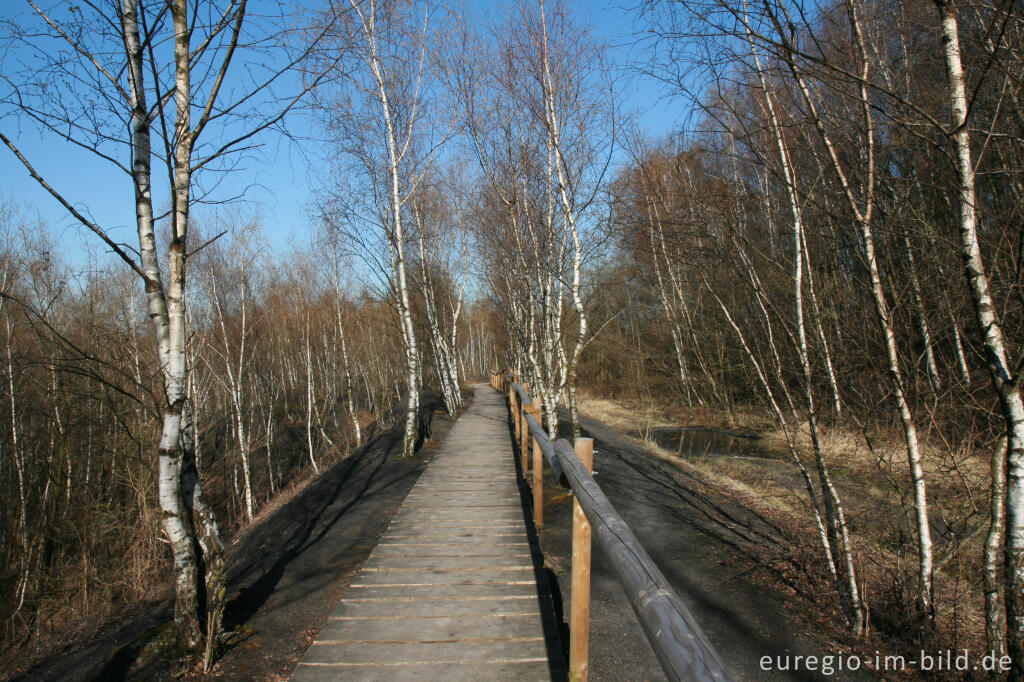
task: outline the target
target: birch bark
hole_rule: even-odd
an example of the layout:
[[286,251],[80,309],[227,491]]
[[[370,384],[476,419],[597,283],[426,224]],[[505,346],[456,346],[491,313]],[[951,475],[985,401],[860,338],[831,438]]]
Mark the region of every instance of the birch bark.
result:
[[[947,83],[946,97],[951,115],[950,137],[957,176],[960,238],[959,246],[976,322],[982,336],[991,381],[998,396],[1006,430],[1004,554],[1007,649],[1013,663],[1010,678],[1017,680],[1024,679],[1024,405],[1020,390],[1019,367],[1010,365],[1002,325],[997,317],[978,237],[976,184],[968,124],[968,101],[961,55],[958,21],[955,9],[945,0],[935,0],[939,15]],[[1001,465],[993,464],[994,470]]]
[[392,257],[392,277],[398,303],[399,322],[402,330],[406,359],[406,383],[407,397],[402,457],[407,458],[414,456],[420,432],[420,358],[412,316],[405,250],[406,237],[403,226],[403,210],[409,187],[404,193],[402,186],[404,181],[402,165],[405,155],[410,149],[409,145],[398,142],[400,137],[408,142],[414,134],[417,122],[416,105],[412,104],[409,120],[404,122],[404,130],[399,131],[392,102],[391,81],[379,45],[377,3],[373,0],[363,3],[352,0],[351,6],[359,17],[365,46],[364,59],[372,75],[376,99],[380,109],[385,137],[388,205],[385,218]]
[[[832,170],[838,181],[849,208],[856,221],[869,271],[870,288],[875,306],[876,316],[885,345],[888,371],[892,382],[894,399],[904,433],[914,501],[915,527],[918,543],[918,606],[923,617],[928,620],[933,616],[932,596],[933,552],[925,481],[916,424],[907,399],[890,311],[883,286],[875,247],[872,223],[874,208],[875,180],[875,161],[874,120],[867,89],[869,62],[855,5],[852,0],[846,2],[854,42],[857,47],[861,69],[857,102],[862,109],[865,134],[865,163],[862,201],[858,201],[847,174],[802,71],[795,61],[792,46],[786,41],[782,46],[784,59],[826,151]],[[779,36],[787,35],[774,12],[771,16]],[[752,40],[752,30],[747,23],[748,40]]]

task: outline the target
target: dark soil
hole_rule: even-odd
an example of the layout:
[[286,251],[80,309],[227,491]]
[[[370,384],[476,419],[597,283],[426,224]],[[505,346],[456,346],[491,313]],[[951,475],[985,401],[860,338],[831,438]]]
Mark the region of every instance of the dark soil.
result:
[[[582,417],[583,434],[594,439],[596,480],[678,593],[737,680],[798,680],[825,679],[818,673],[765,671],[761,666],[762,656],[837,655],[840,650],[809,635],[808,619],[796,619],[793,607],[805,605],[780,588],[766,565],[788,539],[773,522],[733,502],[684,469],[645,451],[642,445],[595,420]],[[590,657],[590,680],[645,680],[665,677],[614,574],[596,544],[593,548]],[[564,614],[570,613],[571,529],[571,497],[549,476],[545,476],[545,524],[540,534],[545,561],[556,579],[554,589],[561,595]],[[862,679],[866,677],[837,673],[827,679]],[[563,437],[569,435],[567,414],[562,417]]]
[[437,395],[424,395],[425,442],[413,460],[401,460],[401,422],[316,477],[292,499],[246,531],[229,547],[229,603],[224,617],[228,638],[219,659],[208,676],[184,669],[170,652],[172,607],[168,600],[139,606],[138,613],[121,624],[100,629],[91,642],[52,656],[18,679],[31,680],[147,680],[162,679],[285,680],[374,546],[426,465],[451,422],[443,414],[443,404]]
[[[140,615],[100,632],[91,644],[53,656],[22,679],[59,680],[150,680],[155,679],[286,680],[414,484],[451,422],[445,418],[433,418],[433,435],[413,461],[398,460],[399,427],[381,434],[370,444],[321,474],[291,500],[242,535],[231,548],[231,601],[225,618],[231,637],[210,676],[185,669],[168,654],[170,603],[140,604]],[[645,451],[641,444],[592,419],[583,418],[585,434],[595,439],[597,481],[680,595],[738,680],[823,679],[819,673],[771,673],[760,666],[762,656],[831,655],[839,650],[813,635],[815,616],[795,618],[794,607],[807,605],[779,587],[785,583],[771,574],[770,557],[781,555],[778,545],[792,541],[775,523],[732,501],[680,467]],[[591,680],[665,679],[615,575],[595,545],[592,564]],[[571,497],[546,476],[545,526],[540,532],[546,571],[567,651],[571,553]],[[424,410],[432,414],[441,406],[436,400]],[[847,674],[836,674],[828,679],[853,679]],[[529,492],[524,489],[524,506],[529,509]]]

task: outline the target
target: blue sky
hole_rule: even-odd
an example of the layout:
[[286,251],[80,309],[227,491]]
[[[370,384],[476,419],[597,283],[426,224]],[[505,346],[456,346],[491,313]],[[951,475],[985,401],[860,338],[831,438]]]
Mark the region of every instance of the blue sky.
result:
[[[273,135],[264,137],[262,148],[245,157],[227,182],[218,187],[215,196],[222,198],[242,194],[245,200],[235,210],[258,217],[273,249],[286,249],[290,242],[306,243],[311,226],[310,212],[311,192],[327,171],[316,154],[306,154],[302,145]],[[126,175],[92,155],[51,136],[42,136],[29,124],[20,125],[12,118],[0,119],[0,129],[13,139],[45,178],[107,231],[117,241],[131,243],[135,241],[132,188]],[[678,120],[680,103],[663,99],[663,91],[659,83],[640,77],[626,67],[630,60],[642,59],[642,49],[633,45],[635,12],[622,9],[620,2],[581,2],[579,14],[590,22],[597,37],[611,45],[611,56],[617,72],[624,110],[636,113],[641,126],[656,137],[666,134]],[[104,250],[98,239],[80,226],[29,175],[9,150],[0,146],[0,200],[14,203],[32,219],[38,215],[56,241],[64,247],[69,258],[78,261],[76,255]],[[211,220],[218,208],[198,206],[193,214],[200,225]],[[291,127],[300,131],[317,125],[311,120],[292,120]],[[167,200],[156,194],[157,203]]]

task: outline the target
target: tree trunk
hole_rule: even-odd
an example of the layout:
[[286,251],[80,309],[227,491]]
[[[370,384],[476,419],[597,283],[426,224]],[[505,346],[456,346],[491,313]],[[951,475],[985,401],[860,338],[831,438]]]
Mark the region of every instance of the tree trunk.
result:
[[192,535],[183,517],[181,498],[182,459],[181,442],[181,402],[163,413],[163,430],[159,451],[159,498],[163,521],[163,530],[171,547],[175,570],[175,623],[178,646],[191,653],[198,652],[203,641],[203,633],[199,619],[198,568]]
[[875,306],[876,317],[885,343],[887,367],[892,383],[897,412],[903,428],[914,499],[915,526],[918,542],[918,605],[923,618],[930,620],[933,615],[932,597],[933,551],[927,507],[927,496],[916,425],[907,400],[892,320],[881,280],[880,270],[875,251],[872,221],[874,206],[875,158],[874,121],[867,90],[867,84],[869,62],[854,4],[848,2],[847,7],[854,39],[861,61],[859,103],[863,112],[865,131],[865,172],[863,205],[858,201],[802,71],[798,67],[788,44],[784,45],[786,64],[806,105],[851,212],[856,219],[869,271],[870,287]]
[[1002,553],[1004,523],[1005,517],[1004,511],[1006,438],[1002,437],[992,455],[991,462],[990,507],[990,523],[984,547],[983,564],[983,572],[985,599],[986,639],[989,651],[993,652],[998,660],[1006,653],[1006,642],[1005,633],[1006,623],[1003,611],[1004,590],[999,578],[999,565]]
[[216,518],[206,501],[196,463],[195,453],[190,446],[198,440],[193,436],[197,426],[190,408],[182,418],[182,468],[181,479],[183,503],[193,516],[193,527],[198,529],[196,538],[202,551],[203,565],[205,573],[203,622],[205,643],[202,660],[204,672],[209,672],[216,654],[222,628],[222,617],[226,605],[227,571],[223,547]]
[[1005,500],[1004,551],[1006,590],[1007,650],[1012,660],[1011,680],[1024,680],[1024,408],[1015,367],[1010,366],[1002,329],[997,317],[982,256],[977,230],[975,175],[967,122],[968,103],[964,78],[956,13],[946,0],[935,0],[941,20],[941,30],[947,78],[947,97],[951,112],[951,137],[957,174],[961,257],[978,327],[981,334],[992,385],[998,395],[1006,430],[1006,489]]
[[922,293],[911,242],[908,236],[905,232],[902,236],[912,287],[915,317],[917,321],[924,351],[927,372],[934,392],[938,393],[941,389],[941,383],[937,367],[930,330],[925,313],[924,300]]
[[[367,47],[367,62],[373,74],[376,87],[376,95],[380,104],[386,138],[389,196],[390,243],[393,253],[392,260],[394,283],[398,297],[400,323],[403,333],[406,358],[406,386],[408,391],[403,439],[402,458],[409,458],[414,455],[419,436],[420,378],[419,356],[411,310],[405,253],[405,238],[402,219],[403,198],[401,189],[402,175],[400,164],[404,150],[400,150],[389,90],[391,85],[385,73],[377,43],[379,37],[376,27],[377,15],[375,2],[369,2],[365,15],[356,2],[352,0],[352,4],[361,19]],[[415,122],[415,112],[406,132],[411,136]]]
[[314,378],[311,346],[309,313],[307,310],[305,329],[305,355],[306,377],[306,417],[305,421],[307,446],[308,455],[315,474],[319,474],[319,467],[315,457],[313,435],[313,413],[315,396],[314,387]]

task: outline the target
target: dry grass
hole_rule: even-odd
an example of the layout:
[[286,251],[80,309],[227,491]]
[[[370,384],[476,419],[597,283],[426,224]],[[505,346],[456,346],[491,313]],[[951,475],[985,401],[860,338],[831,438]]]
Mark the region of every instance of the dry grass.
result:
[[770,426],[772,422],[760,410],[743,407],[734,407],[730,412],[702,407],[689,407],[658,402],[652,399],[639,399],[630,403],[581,393],[578,399],[579,411],[618,429],[634,430],[646,427],[651,428],[684,425],[713,428],[723,428],[742,433],[759,433]]
[[[984,530],[961,541],[957,557],[937,570],[934,586],[938,628],[926,636],[910,633],[916,548],[910,524],[911,489],[902,434],[896,428],[870,435],[836,429],[822,429],[823,452],[846,508],[860,575],[876,624],[887,631],[881,635],[893,646],[915,645],[968,647],[980,652],[985,641],[979,569]],[[588,397],[580,400],[580,411],[621,431],[641,434],[639,440],[650,452],[694,474],[707,485],[740,504],[794,531],[794,538],[812,538],[817,536],[802,478],[794,466],[784,432],[763,416],[746,412],[730,417],[701,414],[693,421],[685,408],[666,408],[648,403],[631,405],[605,399]],[[971,504],[985,504],[988,464],[979,458],[954,454],[925,438],[921,444],[933,520],[933,533],[938,561],[953,545],[937,531],[939,517],[950,514],[966,514]],[[681,457],[642,435],[657,427],[727,426],[757,434],[765,459],[756,463],[740,457]],[[794,433],[796,449],[814,477],[809,428],[805,422]],[[808,544],[793,548],[793,553],[817,552],[812,560],[820,563],[820,551]],[[837,619],[835,637],[844,638]],[[971,521],[974,528],[985,521],[981,518]],[[865,644],[848,641],[854,648]]]

